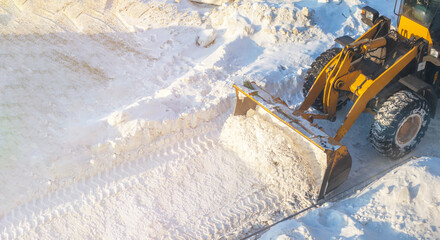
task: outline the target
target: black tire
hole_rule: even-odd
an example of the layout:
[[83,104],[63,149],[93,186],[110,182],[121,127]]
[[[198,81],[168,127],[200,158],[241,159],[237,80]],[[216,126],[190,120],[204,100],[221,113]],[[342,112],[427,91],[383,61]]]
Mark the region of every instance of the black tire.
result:
[[420,141],[427,129],[430,121],[430,108],[426,100],[420,97],[414,93],[408,90],[402,90],[395,93],[386,100],[377,111],[370,132],[370,141],[373,147],[380,153],[392,159],[396,159],[402,157],[412,151]]
[[[303,90],[303,96],[306,97],[310,89],[316,80],[316,79],[325,66],[338,54],[341,52],[342,48],[331,48],[324,52],[319,56],[315,60],[312,64],[310,69],[307,71],[307,75],[304,79]],[[321,112],[323,112],[323,93],[321,92],[312,105],[312,107]],[[340,95],[337,105],[337,110],[341,109],[347,102],[348,98],[344,95]]]

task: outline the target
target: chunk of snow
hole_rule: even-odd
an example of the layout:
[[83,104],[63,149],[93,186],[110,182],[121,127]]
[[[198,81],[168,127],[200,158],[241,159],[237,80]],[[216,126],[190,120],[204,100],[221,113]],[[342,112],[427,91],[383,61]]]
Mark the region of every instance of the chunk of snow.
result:
[[213,29],[207,29],[200,32],[197,38],[197,45],[204,47],[207,47],[215,42],[216,38],[216,31]]

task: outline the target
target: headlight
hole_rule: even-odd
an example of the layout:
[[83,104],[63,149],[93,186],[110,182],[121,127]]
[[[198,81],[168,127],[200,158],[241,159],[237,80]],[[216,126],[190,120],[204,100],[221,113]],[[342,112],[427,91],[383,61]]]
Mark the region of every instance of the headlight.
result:
[[439,52],[436,48],[432,47],[431,46],[430,55],[436,58],[439,58]]
[[374,18],[374,14],[371,12],[366,12],[366,18],[367,18],[371,21],[373,22]]
[[368,6],[366,6],[362,8],[362,21],[371,27],[374,25],[376,21],[379,16],[379,12],[372,8]]

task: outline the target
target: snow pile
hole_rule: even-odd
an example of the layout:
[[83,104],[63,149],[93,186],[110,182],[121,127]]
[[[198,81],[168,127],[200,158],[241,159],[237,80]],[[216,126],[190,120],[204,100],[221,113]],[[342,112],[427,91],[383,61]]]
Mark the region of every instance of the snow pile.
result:
[[436,158],[422,157],[397,168],[383,177],[361,192],[343,201],[331,204],[327,204],[322,207],[309,212],[305,215],[295,220],[290,220],[278,225],[263,235],[260,239],[294,239],[299,238],[314,239],[328,239],[332,237],[339,237],[359,239],[399,238],[436,239],[440,234],[440,194],[437,188],[440,184],[440,159]]
[[312,13],[308,8],[304,7],[300,9],[295,7],[293,3],[283,3],[281,6],[264,2],[243,1],[239,1],[232,4],[224,4],[217,9],[213,10],[207,19],[206,24],[219,29],[224,29],[230,35],[235,35],[248,36],[255,35],[258,40],[264,42],[279,42],[296,41],[305,37],[302,32],[307,30],[311,25],[311,21]]
[[231,116],[224,125],[220,139],[229,148],[236,152],[241,159],[248,165],[250,169],[255,169],[262,181],[278,191],[280,195],[286,198],[284,209],[298,210],[306,207],[312,204],[317,198],[317,194],[320,186],[313,172],[309,163],[305,161],[295,148],[297,147],[289,136],[286,135],[283,131],[261,117],[257,114],[247,114],[250,116]]

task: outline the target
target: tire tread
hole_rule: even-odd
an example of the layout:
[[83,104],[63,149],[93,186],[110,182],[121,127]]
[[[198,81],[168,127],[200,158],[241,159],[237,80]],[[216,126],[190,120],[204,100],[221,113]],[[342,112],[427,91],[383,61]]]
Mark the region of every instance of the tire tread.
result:
[[[408,90],[401,90],[389,97],[378,110],[370,130],[370,141],[373,147],[380,153],[392,159],[396,159],[404,156],[413,150],[423,137],[428,127],[430,120],[429,114],[430,110],[429,106],[426,100],[423,99],[414,93]],[[395,143],[395,135],[401,121],[415,111],[420,111],[423,115],[423,120],[422,125],[413,142],[409,145],[402,148]]]

